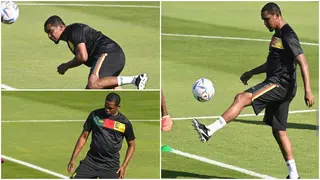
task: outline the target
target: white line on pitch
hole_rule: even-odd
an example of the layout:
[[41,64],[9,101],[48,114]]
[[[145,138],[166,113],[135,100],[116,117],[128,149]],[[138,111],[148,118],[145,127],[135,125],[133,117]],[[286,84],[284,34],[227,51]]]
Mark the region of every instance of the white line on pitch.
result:
[[4,84],[1,84],[1,89],[8,90],[17,90],[17,89]]
[[103,4],[73,4],[53,3],[16,3],[20,6],[67,6],[84,7],[111,7],[128,8],[160,8],[159,6],[141,5],[121,5]]
[[[234,40],[251,41],[269,42],[270,42],[270,40],[264,39],[247,38],[239,37],[234,37],[218,36],[212,36],[198,35],[182,34],[176,34],[166,33],[162,33],[163,36],[167,36],[184,37],[198,38],[215,39],[221,39]],[[318,46],[320,45],[316,43],[300,42],[300,44],[314,46]]]
[[[85,120],[2,120],[1,123],[27,123],[42,122],[46,123],[47,122],[85,122]],[[130,122],[160,122],[160,120],[130,120]]]
[[[188,117],[174,118],[171,119],[175,120],[190,120],[194,118],[201,119],[211,119],[220,117],[218,116],[201,116],[199,117]],[[289,111],[289,114],[307,113],[310,112],[316,112],[319,110],[315,109],[311,109],[309,110],[301,110]],[[257,115],[253,114],[241,114],[237,117],[244,117],[259,116],[263,116],[264,114],[265,113],[261,113]]]
[[[28,167],[35,169],[39,171],[46,172],[44,173],[50,174],[57,177],[65,179],[68,179],[69,177],[63,175],[49,170],[47,169],[42,168],[32,164],[19,160],[3,155],[0,156],[2,157],[6,160],[14,162]],[[21,178],[23,178],[22,176]]]
[[265,179],[275,179],[275,178],[270,176],[261,174],[245,169],[235,166],[231,165],[216,161],[203,157],[192,154],[191,154],[177,150],[173,149],[171,152],[179,155],[193,159],[218,166],[229,169],[236,171],[253,176]]
[[[2,120],[1,123],[23,123],[40,122],[83,122],[86,120]],[[198,117],[191,117],[171,118],[174,120],[192,120],[193,118],[202,119],[210,119],[217,118],[220,116],[202,116]],[[311,109],[309,110],[301,110],[289,111],[289,114],[308,113],[309,112],[316,112],[319,110],[315,109]],[[257,115],[253,114],[242,114],[237,117],[246,117],[259,116],[263,116],[264,114],[265,113],[261,113]],[[131,120],[129,121],[136,122],[157,122],[161,120]]]

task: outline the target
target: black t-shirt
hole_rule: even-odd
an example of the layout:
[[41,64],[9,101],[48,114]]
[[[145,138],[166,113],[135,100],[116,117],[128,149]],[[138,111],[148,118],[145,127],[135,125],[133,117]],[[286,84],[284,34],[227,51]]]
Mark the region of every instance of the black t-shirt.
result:
[[296,87],[296,66],[295,57],[304,53],[300,45],[299,40],[296,34],[292,28],[286,23],[280,30],[275,32],[269,45],[269,54],[267,60],[267,79],[272,81],[276,81],[286,87]]
[[108,116],[103,108],[92,111],[91,113],[90,113],[84,125],[83,124],[84,131],[92,131],[92,141],[90,146],[90,150],[88,151],[86,160],[94,167],[101,169],[118,169],[120,162],[120,156],[119,152],[122,146],[123,139],[124,137],[128,141],[134,140],[135,138],[132,125],[128,119],[120,112],[115,116]]
[[85,43],[88,55],[88,59],[85,64],[86,65],[90,67],[93,66],[98,59],[103,53],[122,52],[122,50],[120,46],[114,41],[100,32],[92,28],[85,24],[78,23],[74,23],[67,26],[65,30],[61,36],[60,39],[65,39],[67,43],[69,48],[74,55],[76,54],[75,50],[77,45],[81,43]]

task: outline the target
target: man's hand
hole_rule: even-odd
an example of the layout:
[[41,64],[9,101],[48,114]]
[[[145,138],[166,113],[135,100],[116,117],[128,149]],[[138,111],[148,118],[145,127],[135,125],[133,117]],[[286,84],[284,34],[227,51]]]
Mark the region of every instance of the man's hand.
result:
[[161,122],[161,131],[170,131],[172,127],[172,125],[173,123],[171,118],[170,115],[165,115],[167,116],[163,116]]
[[67,171],[70,173],[74,171],[75,160],[70,160],[70,161],[67,167]]
[[127,166],[122,166],[118,169],[117,173],[120,173],[119,176],[120,179],[123,179],[125,175],[126,167]]
[[309,91],[305,93],[305,102],[306,104],[309,108],[313,106],[314,102],[314,97],[311,91]]
[[69,68],[68,64],[67,63],[64,63],[60,64],[57,68],[57,72],[62,75],[66,74],[65,73]]
[[247,81],[252,78],[253,74],[249,71],[248,71],[244,73],[243,73],[241,77],[240,78],[240,79],[244,85],[248,85]]

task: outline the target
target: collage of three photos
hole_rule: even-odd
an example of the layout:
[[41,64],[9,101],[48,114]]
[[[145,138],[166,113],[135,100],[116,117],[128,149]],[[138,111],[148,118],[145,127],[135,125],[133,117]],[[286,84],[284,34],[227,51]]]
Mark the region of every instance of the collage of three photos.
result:
[[318,134],[319,64],[319,2],[209,1],[8,1],[1,1],[1,179],[74,179],[83,178],[116,179],[120,178],[133,179],[262,179],[319,179],[319,138]]

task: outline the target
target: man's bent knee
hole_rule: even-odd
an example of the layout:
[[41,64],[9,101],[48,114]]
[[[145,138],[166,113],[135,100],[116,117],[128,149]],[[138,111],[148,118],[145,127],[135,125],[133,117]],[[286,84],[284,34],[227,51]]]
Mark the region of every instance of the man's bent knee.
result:
[[100,78],[94,75],[91,75],[88,80],[88,85],[89,89],[112,89],[118,86],[119,85],[113,85],[115,84],[114,82],[114,78],[112,77],[108,77]]
[[250,105],[251,104],[252,94],[253,93],[244,92],[237,94],[235,97],[234,102],[238,104],[240,104],[244,106]]
[[89,81],[87,86],[89,90],[90,89],[99,89],[97,82],[98,81]]
[[96,76],[92,74],[92,76],[91,74],[88,80],[88,85],[86,86],[90,89],[100,89],[103,87],[99,87],[99,77]]

